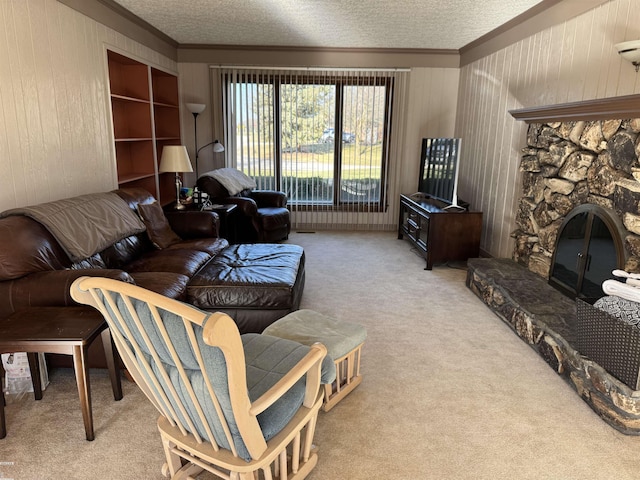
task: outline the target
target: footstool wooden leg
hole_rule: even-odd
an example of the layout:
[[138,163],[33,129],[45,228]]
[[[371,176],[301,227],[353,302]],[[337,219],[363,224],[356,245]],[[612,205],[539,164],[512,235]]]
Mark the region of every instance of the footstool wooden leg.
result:
[[360,373],[360,357],[363,344],[362,343],[343,357],[335,360],[336,370],[336,381],[331,385],[325,385],[325,399],[322,407],[323,411],[327,412],[333,408],[337,403],[352,391],[362,382],[362,377]]
[[94,435],[90,392],[89,371],[86,361],[87,351],[88,347],[84,346],[74,346],[73,360],[76,379],[82,412],[86,435],[86,439],[90,441],[94,440]]
[[112,338],[110,334],[110,329],[106,328],[101,334],[108,369],[112,387],[113,394],[116,401],[121,400],[123,396],[121,382],[121,378],[116,357],[116,350],[114,346]]

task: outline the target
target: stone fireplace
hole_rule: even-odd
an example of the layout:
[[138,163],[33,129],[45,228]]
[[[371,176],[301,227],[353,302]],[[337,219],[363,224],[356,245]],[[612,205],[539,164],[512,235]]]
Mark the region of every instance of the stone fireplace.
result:
[[[574,245],[563,265],[583,264],[583,273],[569,273],[578,277],[590,268],[605,276],[617,267],[633,272],[640,271],[640,114],[640,95],[624,97],[510,111],[514,118],[529,123],[526,146],[520,161],[523,185],[516,215],[515,246],[512,258],[480,258],[468,260],[467,286],[523,340],[572,386],[584,401],[609,424],[625,434],[640,435],[640,391],[625,383],[576,349],[580,321],[572,295],[554,284],[555,264],[565,247],[562,241],[566,236]],[[573,296],[590,297],[596,295],[595,288],[602,283],[590,271],[589,294],[580,291]],[[575,255],[575,245],[580,244],[580,234],[586,249]],[[588,219],[576,227],[570,222],[581,217]],[[592,242],[595,251],[588,251]],[[605,243],[616,248],[603,247]]]
[[512,259],[544,278],[549,279],[559,230],[565,219],[576,207],[586,204],[591,204],[601,207],[619,219],[623,227],[620,233],[624,242],[626,253],[623,265],[612,265],[611,269],[618,268],[636,272],[640,267],[640,184],[633,175],[640,177],[640,165],[637,158],[640,148],[640,119],[620,120],[568,121],[562,122],[530,123],[527,136],[527,145],[523,150],[520,166],[522,173],[523,187],[516,217],[517,228],[512,235],[516,241]]

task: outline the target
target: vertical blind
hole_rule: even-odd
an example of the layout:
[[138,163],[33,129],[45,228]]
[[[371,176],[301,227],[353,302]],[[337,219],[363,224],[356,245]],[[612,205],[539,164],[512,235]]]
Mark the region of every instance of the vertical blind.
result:
[[283,69],[231,68],[219,67],[218,72],[223,107],[224,135],[228,166],[237,168],[254,178],[261,189],[278,189],[288,194],[293,229],[394,229],[396,216],[389,210],[390,198],[397,195],[394,157],[398,155],[404,128],[404,108],[408,71],[385,70],[307,69],[301,70]]

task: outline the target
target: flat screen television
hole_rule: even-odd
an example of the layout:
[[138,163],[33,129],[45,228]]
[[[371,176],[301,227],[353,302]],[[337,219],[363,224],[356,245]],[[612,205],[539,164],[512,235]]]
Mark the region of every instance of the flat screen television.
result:
[[458,162],[461,142],[461,138],[423,138],[421,152],[420,174],[418,192],[448,203],[453,207],[459,207],[457,195],[458,171]]

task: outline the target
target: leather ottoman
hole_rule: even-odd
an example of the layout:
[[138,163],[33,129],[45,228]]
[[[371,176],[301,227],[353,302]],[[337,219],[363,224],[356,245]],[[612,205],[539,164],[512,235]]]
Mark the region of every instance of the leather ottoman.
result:
[[286,244],[238,244],[227,247],[207,263],[194,276],[187,287],[187,295],[186,302],[206,311],[219,311],[227,314],[235,320],[241,333],[260,333],[269,325],[280,318],[299,308],[305,281],[305,260],[304,251],[301,246]]

